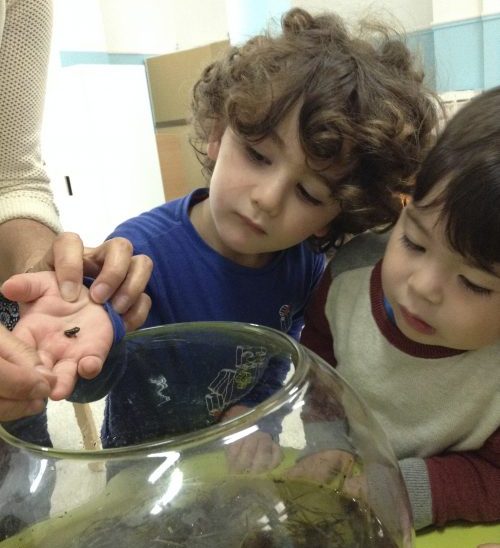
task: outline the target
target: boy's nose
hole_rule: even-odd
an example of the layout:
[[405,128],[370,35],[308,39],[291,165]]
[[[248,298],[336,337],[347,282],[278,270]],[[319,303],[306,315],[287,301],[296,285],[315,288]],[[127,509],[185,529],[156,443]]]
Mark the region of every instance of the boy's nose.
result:
[[284,193],[283,192],[283,184],[281,184],[277,181],[267,181],[255,186],[252,191],[251,196],[252,203],[259,209],[263,211],[270,216],[276,216],[280,211],[282,206]]
[[438,272],[434,271],[432,268],[423,266],[423,267],[412,272],[408,280],[408,284],[411,292],[415,295],[433,304],[441,304],[443,293],[443,281]]

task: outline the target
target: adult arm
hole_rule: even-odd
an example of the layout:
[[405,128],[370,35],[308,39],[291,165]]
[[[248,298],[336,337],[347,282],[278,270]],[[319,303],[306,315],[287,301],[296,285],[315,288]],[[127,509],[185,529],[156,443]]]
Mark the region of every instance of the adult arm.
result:
[[144,322],[150,305],[149,298],[142,292],[151,272],[151,260],[142,256],[132,257],[131,245],[123,239],[113,240],[93,249],[84,247],[79,237],[73,234],[59,234],[61,228],[48,177],[42,161],[40,141],[52,28],[52,2],[48,0],[0,0],[0,21],[4,21],[0,47],[0,281],[27,270],[55,269],[62,295],[69,301],[77,300],[83,273],[96,279],[90,293],[95,302],[102,303],[112,297],[112,303],[116,310],[123,315],[128,328],[137,328]]
[[[150,261],[130,261],[130,249],[124,249],[123,242],[108,244],[84,252],[81,241],[72,235],[55,236],[61,229],[48,178],[43,165],[40,149],[40,137],[51,36],[52,4],[51,0],[0,0],[0,281],[28,269],[55,268],[62,291],[68,300],[77,300],[83,269],[96,278],[91,294],[95,301],[102,302],[114,292],[113,304],[123,313],[128,329],[140,326],[146,317],[151,302],[142,292],[151,270]],[[51,391],[55,378],[47,373],[43,374],[35,368],[42,363],[36,351],[18,340],[4,328],[0,326],[0,420],[7,420],[38,412],[43,408],[43,400]],[[95,277],[95,267],[103,272]],[[85,254],[87,258],[85,268],[82,258]]]
[[[60,227],[47,176],[42,165],[39,144],[50,43],[51,21],[51,3],[46,0],[31,2],[23,0],[0,0],[0,250],[0,278],[4,279],[12,274],[23,271],[31,258],[38,260],[45,253]],[[41,411],[55,381],[54,375],[42,373],[42,362],[34,349],[24,344],[0,325],[0,420],[9,420]]]
[[61,229],[47,174],[43,165],[40,147],[40,139],[50,45],[52,18],[52,3],[47,0],[32,1],[26,0],[0,0],[0,20],[4,22],[0,46],[0,282],[14,274],[23,272],[41,259],[50,247],[56,235]]

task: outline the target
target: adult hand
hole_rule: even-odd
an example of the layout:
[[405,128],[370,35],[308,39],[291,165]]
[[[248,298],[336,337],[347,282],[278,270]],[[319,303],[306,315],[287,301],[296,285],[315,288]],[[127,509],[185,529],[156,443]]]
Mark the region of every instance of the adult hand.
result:
[[56,381],[51,387],[49,397],[55,400],[63,399],[70,395],[79,376],[88,379],[97,375],[100,371],[113,342],[113,330],[111,322],[103,306],[93,302],[87,289],[83,288],[75,302],[67,302],[60,295],[55,273],[51,272],[14,275],[2,285],[1,291],[8,299],[18,301],[20,308],[20,318],[14,328],[12,333],[22,341],[36,350],[43,365],[56,376]]
[[138,329],[144,322],[151,306],[151,300],[144,290],[149,280],[153,267],[151,259],[144,255],[133,255],[133,246],[126,238],[113,238],[94,248],[84,246],[79,236],[74,233],[66,232],[58,235],[53,242],[52,246],[41,260],[30,268],[30,272],[49,270],[55,271],[61,294],[66,301],[73,302],[77,300],[82,289],[82,278],[84,274],[95,279],[90,289],[90,296],[98,304],[110,299],[114,309],[122,315],[127,330]]
[[42,360],[34,349],[21,341],[0,324],[0,421],[7,421],[16,419],[41,412],[45,406],[45,400],[49,395],[56,383],[56,376],[42,367]]

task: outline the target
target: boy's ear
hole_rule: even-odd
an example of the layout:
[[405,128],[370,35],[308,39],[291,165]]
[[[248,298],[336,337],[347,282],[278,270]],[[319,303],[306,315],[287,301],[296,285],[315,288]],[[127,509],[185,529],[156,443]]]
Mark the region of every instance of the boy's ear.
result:
[[215,162],[217,160],[220,148],[222,137],[224,132],[224,128],[218,119],[214,123],[211,129],[207,145],[207,155],[211,160]]
[[211,160],[215,162],[217,159],[220,148],[220,144],[221,144],[220,138],[218,139],[210,140],[207,145],[207,155]]

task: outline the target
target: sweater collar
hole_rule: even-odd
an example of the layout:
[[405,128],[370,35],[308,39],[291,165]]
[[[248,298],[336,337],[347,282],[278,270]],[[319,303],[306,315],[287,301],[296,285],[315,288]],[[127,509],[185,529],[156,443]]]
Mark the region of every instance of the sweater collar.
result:
[[433,359],[444,358],[458,355],[465,352],[462,350],[452,349],[441,346],[428,345],[416,342],[410,339],[403,334],[391,320],[387,313],[384,303],[384,297],[382,289],[381,276],[381,269],[382,261],[380,260],[375,266],[372,271],[370,281],[370,296],[372,313],[379,329],[388,342],[399,350],[411,356],[429,359]]

